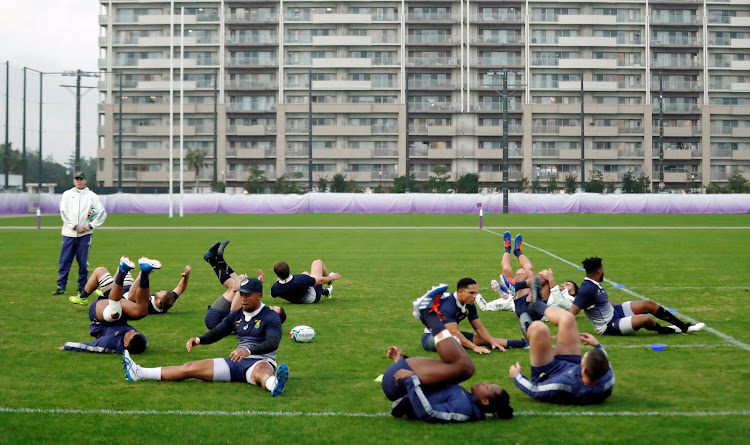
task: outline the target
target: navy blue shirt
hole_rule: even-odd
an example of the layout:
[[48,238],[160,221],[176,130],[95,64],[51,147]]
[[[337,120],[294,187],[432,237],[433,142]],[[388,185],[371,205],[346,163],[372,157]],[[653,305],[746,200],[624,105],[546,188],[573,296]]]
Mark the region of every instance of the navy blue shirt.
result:
[[92,322],[90,329],[90,335],[97,339],[90,342],[66,342],[64,346],[65,350],[84,352],[121,354],[125,352],[124,341],[124,335],[128,332],[136,329],[124,323],[115,325],[96,323]]
[[396,417],[405,416],[432,423],[442,423],[463,422],[475,420],[484,420],[485,416],[478,407],[475,397],[458,384],[451,384],[423,389],[420,380],[415,374],[404,380],[407,392],[405,396],[393,403],[391,414]]
[[[459,323],[463,320],[467,318],[470,322],[479,318],[475,304],[469,304],[461,305],[458,301],[456,293],[445,293],[441,299],[439,309],[444,318],[443,323]],[[425,333],[430,333],[429,329],[425,328]]]
[[[515,375],[514,382],[519,389],[534,399],[550,403],[584,405],[600,403],[610,396],[615,383],[615,377],[611,367],[603,377],[593,386],[585,385],[581,377],[580,355],[573,360],[573,356],[555,356],[552,363],[544,367],[547,372],[543,372],[531,381],[520,372]],[[597,348],[603,349],[600,344]]]
[[292,276],[290,281],[283,283],[277,281],[272,285],[271,292],[271,296],[274,298],[281,298],[295,304],[302,303],[308,293],[310,288],[315,286],[317,281],[314,277],[303,274],[297,274]]
[[581,285],[574,299],[573,304],[582,309],[593,325],[598,334],[604,333],[608,324],[614,316],[614,309],[608,298],[607,292],[602,288],[600,284],[586,277]]
[[275,363],[276,352],[281,339],[282,325],[278,314],[267,306],[263,305],[260,309],[250,313],[245,312],[242,308],[229,313],[216,327],[199,337],[201,344],[211,344],[235,332],[238,340],[238,348],[245,348],[249,350],[251,355],[247,358],[267,359]]

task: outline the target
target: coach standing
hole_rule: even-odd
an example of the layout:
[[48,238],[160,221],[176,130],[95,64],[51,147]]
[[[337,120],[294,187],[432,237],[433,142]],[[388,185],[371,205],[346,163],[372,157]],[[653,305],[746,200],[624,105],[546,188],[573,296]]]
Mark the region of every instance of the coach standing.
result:
[[98,196],[86,187],[87,179],[83,171],[76,171],[74,178],[74,187],[63,193],[60,205],[60,213],[63,224],[62,229],[62,242],[59,263],[59,274],[57,282],[57,288],[51,295],[61,295],[65,293],[70,269],[74,256],[79,264],[78,286],[78,294],[83,290],[88,278],[88,258],[91,245],[93,230],[103,224],[106,218],[106,212]]

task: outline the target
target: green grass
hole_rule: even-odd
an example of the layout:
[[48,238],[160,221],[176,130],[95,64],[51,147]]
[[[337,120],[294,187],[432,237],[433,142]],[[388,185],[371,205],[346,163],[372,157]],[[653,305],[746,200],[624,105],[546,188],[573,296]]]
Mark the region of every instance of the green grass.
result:
[[[330,301],[310,306],[287,306],[286,331],[299,324],[313,325],[319,335],[312,344],[296,344],[284,337],[277,357],[290,365],[291,378],[283,397],[274,400],[263,389],[240,384],[126,382],[119,356],[62,352],[54,349],[69,340],[88,341],[87,309],[50,295],[55,286],[60,237],[59,230],[0,229],[0,328],[0,385],[3,395],[0,408],[37,409],[37,413],[0,412],[0,443],[163,443],[236,443],[244,436],[258,443],[536,443],[605,442],[638,443],[734,443],[750,434],[747,402],[750,398],[750,353],[707,331],[688,336],[658,337],[645,331],[626,338],[604,338],[618,379],[613,395],[603,406],[563,407],[534,402],[517,390],[508,377],[508,366],[518,360],[528,372],[528,352],[518,350],[481,356],[471,353],[478,371],[467,385],[484,379],[508,387],[516,419],[450,426],[436,426],[389,417],[160,414],[164,411],[257,411],[317,413],[386,413],[391,406],[374,380],[388,365],[386,346],[396,343],[409,355],[431,355],[420,348],[421,326],[411,316],[411,301],[437,282],[454,283],[465,275],[478,279],[482,294],[490,296],[489,281],[499,273],[500,235],[508,227],[533,227],[523,230],[527,254],[538,269],[551,267],[559,279],[582,279],[583,271],[536,248],[578,265],[587,255],[604,257],[606,278],[676,310],[746,344],[750,344],[750,328],[744,311],[750,296],[749,229],[727,229],[750,226],[749,215],[485,215],[486,230],[477,230],[477,215],[342,215],[321,214],[269,215],[189,215],[171,220],[164,215],[110,215],[104,226],[125,228],[96,231],[90,263],[113,269],[120,255],[160,258],[165,267],[151,278],[153,288],[173,288],[185,263],[194,267],[189,289],[170,313],[133,323],[150,338],[149,350],[136,361],[145,366],[173,365],[192,360],[225,356],[237,346],[232,338],[185,352],[185,340],[204,332],[204,309],[224,290],[200,256],[214,240],[232,239],[225,256],[236,271],[252,273],[262,267],[271,282],[273,262],[284,258],[296,272],[304,270],[318,256],[343,277]],[[479,314],[492,335],[518,338],[516,315],[506,312]],[[3,226],[36,226],[36,217],[0,218]],[[581,417],[584,412],[658,413],[650,416]],[[605,284],[613,302],[636,298]],[[740,414],[693,417],[666,414],[696,412],[733,412]],[[275,229],[247,230],[235,227],[319,227],[340,228],[295,230]],[[348,227],[466,227],[462,229],[375,229]],[[155,410],[150,414],[101,414],[107,410]],[[591,229],[597,227],[695,227],[681,230],[617,228]],[[668,343],[666,351],[656,353],[646,347],[650,343]],[[59,217],[44,216],[43,226],[59,227]],[[137,230],[137,226],[172,226],[175,230]],[[591,331],[589,321],[579,315],[581,329]],[[48,412],[53,409],[85,411],[78,414]],[[277,303],[266,292],[265,303]]]

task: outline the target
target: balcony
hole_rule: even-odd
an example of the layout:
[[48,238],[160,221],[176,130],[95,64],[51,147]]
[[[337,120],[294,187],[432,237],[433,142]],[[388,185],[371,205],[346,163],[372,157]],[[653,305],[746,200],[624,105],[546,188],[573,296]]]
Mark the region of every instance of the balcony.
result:
[[476,66],[489,67],[523,67],[525,63],[525,58],[521,57],[505,57],[501,58],[495,57],[479,57],[472,59],[472,65]]
[[409,102],[409,112],[452,112],[456,111],[460,108],[460,104],[456,103],[448,102]]
[[658,99],[653,99],[656,101],[653,105],[653,112],[657,113],[660,111],[660,107],[664,112],[673,113],[688,113],[692,114],[701,112],[701,105],[697,104],[689,103],[665,103],[661,108],[658,102]]
[[[662,88],[664,91],[683,90],[695,91],[699,91],[703,89],[703,83],[700,81],[667,80],[666,80],[662,81]],[[660,87],[660,83],[657,76],[656,80],[652,80],[651,87],[652,91],[659,91]]]
[[703,66],[703,62],[699,60],[652,60],[652,69],[701,69]]
[[475,45],[521,45],[524,43],[524,39],[522,35],[509,34],[511,35],[477,35],[471,37],[471,43]]
[[441,88],[448,89],[453,89],[457,88],[457,82],[453,81],[449,79],[445,80],[430,80],[414,79],[410,79],[408,83],[410,89],[437,89]]
[[[478,112],[502,112],[504,108],[504,104],[501,102],[476,102],[471,104],[471,110]],[[519,102],[509,102],[508,111],[511,112],[522,112],[524,106]]]
[[410,66],[437,67],[457,67],[460,63],[460,58],[444,57],[422,56],[424,57],[407,57],[407,65]]
[[225,89],[234,89],[251,90],[255,89],[259,90],[276,89],[278,88],[278,82],[275,80],[259,80],[241,79],[239,80],[230,80],[225,83]]
[[519,13],[480,13],[473,15],[472,20],[475,22],[481,22],[504,23],[524,23],[524,16]]
[[241,58],[231,57],[226,60],[226,67],[238,67],[236,68],[244,67],[275,67],[279,64],[276,58],[268,57],[247,57]]
[[651,46],[679,47],[693,47],[702,45],[702,41],[700,38],[694,37],[661,36],[651,40]]
[[248,35],[231,35],[226,37],[225,42],[228,45],[249,45],[272,46],[276,46],[278,43],[278,37],[274,35],[272,36]]
[[661,14],[656,15],[650,15],[650,23],[658,25],[699,25],[701,22],[701,18],[697,16],[691,15],[683,15]]
[[406,22],[453,22],[459,19],[458,15],[448,12],[424,13],[417,13],[411,12],[406,15]]
[[265,103],[261,104],[253,103],[239,103],[234,102],[226,104],[226,110],[229,112],[275,112],[277,107],[275,103]]
[[451,45],[459,43],[459,38],[457,36],[447,35],[407,35],[406,40],[407,44],[414,45]]
[[279,15],[274,13],[258,12],[254,12],[250,11],[252,12],[241,14],[230,14],[226,15],[226,23],[276,23],[279,19]]

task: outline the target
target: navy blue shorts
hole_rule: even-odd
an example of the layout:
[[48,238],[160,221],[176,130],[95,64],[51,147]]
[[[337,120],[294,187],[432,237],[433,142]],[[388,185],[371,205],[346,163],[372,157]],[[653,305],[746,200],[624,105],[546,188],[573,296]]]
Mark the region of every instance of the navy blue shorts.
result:
[[572,366],[580,365],[581,359],[581,355],[555,355],[552,361],[546,365],[539,367],[531,366],[532,376],[532,381],[536,382],[538,378],[542,377],[546,375],[545,379],[550,376],[562,373],[564,372]]
[[624,335],[621,331],[619,327],[619,323],[621,319],[625,317],[624,311],[621,304],[613,305],[614,313],[613,318],[608,322],[604,335],[615,335],[619,336]]
[[230,370],[231,382],[239,382],[248,383],[246,375],[248,369],[258,362],[263,361],[262,359],[248,358],[244,358],[238,362],[234,362],[229,358],[224,358]]
[[542,320],[543,314],[542,315],[535,313],[529,313],[530,304],[526,300],[526,296],[514,299],[515,312],[518,318],[524,313],[528,313],[531,317],[532,321]]
[[218,325],[230,312],[225,312],[215,309],[208,305],[207,312],[205,318],[205,324],[208,329],[212,329]]
[[[436,352],[436,348],[433,336],[429,333],[424,333],[421,339],[421,343],[424,350],[431,351]],[[473,343],[474,335],[473,333],[461,331],[465,338],[466,338]]]
[[403,379],[400,384],[396,384],[394,377],[395,373],[401,369],[412,371],[405,358],[402,357],[399,361],[393,363],[384,373],[382,383],[382,388],[387,398],[392,401],[398,400],[407,394],[406,386]]

